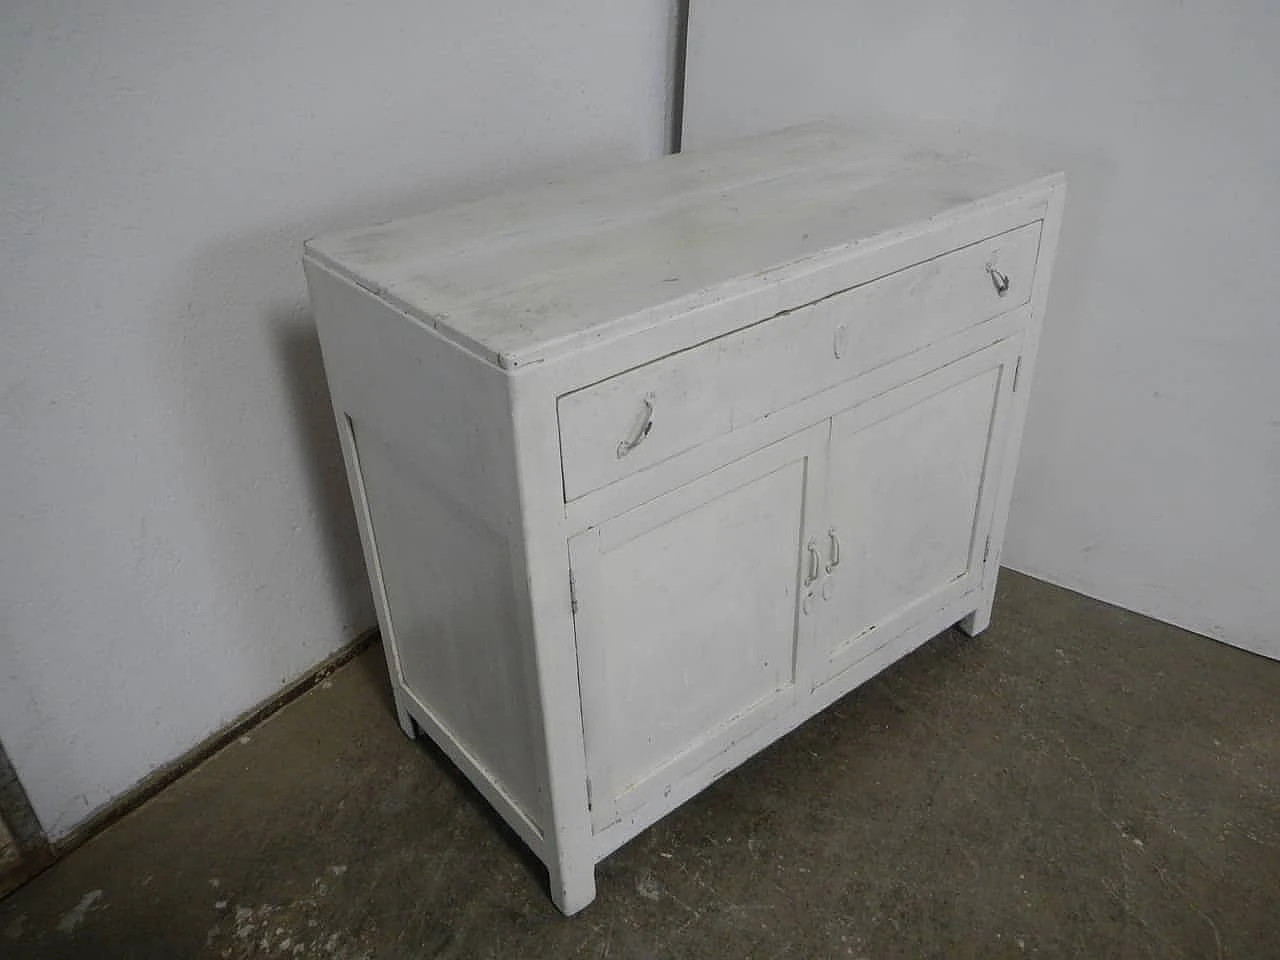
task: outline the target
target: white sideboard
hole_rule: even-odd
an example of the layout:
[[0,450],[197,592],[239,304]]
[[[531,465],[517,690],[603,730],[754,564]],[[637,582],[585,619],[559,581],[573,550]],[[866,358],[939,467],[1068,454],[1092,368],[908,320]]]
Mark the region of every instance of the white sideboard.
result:
[[437,742],[549,868],[552,898],[568,914],[593,900],[596,862],[770,742],[953,623],[972,635],[987,626],[1064,194],[1062,176],[828,125],[811,125],[310,241],[304,260],[401,726]]

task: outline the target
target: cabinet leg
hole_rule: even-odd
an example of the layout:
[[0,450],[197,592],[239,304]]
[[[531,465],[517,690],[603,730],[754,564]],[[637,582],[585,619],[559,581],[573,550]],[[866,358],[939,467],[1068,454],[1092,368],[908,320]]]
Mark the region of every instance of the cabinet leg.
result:
[[957,625],[960,630],[969,637],[976,637],[987,629],[990,623],[994,599],[994,594],[984,596],[979,608],[961,620]]
[[400,690],[396,689],[393,694],[397,719],[400,727],[404,734],[411,740],[416,740],[419,731],[417,724],[410,714],[405,704],[403,695]]
[[549,865],[550,892],[553,901],[565,916],[572,916],[588,906],[595,898],[596,894],[594,861],[588,856],[574,857],[561,855],[559,863]]

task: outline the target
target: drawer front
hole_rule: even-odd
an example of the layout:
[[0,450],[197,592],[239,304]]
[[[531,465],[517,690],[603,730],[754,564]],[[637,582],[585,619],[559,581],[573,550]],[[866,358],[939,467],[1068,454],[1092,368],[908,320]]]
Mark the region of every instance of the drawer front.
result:
[[560,397],[558,404],[565,500],[571,500],[761,418],[798,401],[1026,303],[1030,297],[1039,241],[1039,221],[926,261],[685,350]]

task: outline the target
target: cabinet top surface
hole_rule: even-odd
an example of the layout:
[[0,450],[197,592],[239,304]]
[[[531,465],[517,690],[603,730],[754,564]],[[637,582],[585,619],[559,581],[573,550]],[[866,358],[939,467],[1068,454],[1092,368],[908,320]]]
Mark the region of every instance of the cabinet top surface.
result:
[[365,228],[322,236],[307,243],[307,256],[362,285],[492,363],[509,369],[562,355],[600,338],[647,326],[751,286],[776,282],[813,259],[929,228],[944,219],[1047,188],[1043,172],[960,151],[941,151],[828,123],[806,125],[558,183],[548,183]]

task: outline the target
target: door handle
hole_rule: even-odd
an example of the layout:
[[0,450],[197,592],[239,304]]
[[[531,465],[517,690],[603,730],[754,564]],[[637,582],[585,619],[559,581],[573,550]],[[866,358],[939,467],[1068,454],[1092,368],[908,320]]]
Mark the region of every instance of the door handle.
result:
[[807,587],[817,580],[820,575],[821,565],[820,554],[816,540],[810,540],[807,545],[809,561],[808,571],[803,584]]
[[986,269],[991,279],[996,292],[998,296],[1003,297],[1007,295],[1010,287],[1010,280],[1008,275],[996,268],[993,263],[987,263]]
[[841,557],[841,545],[836,528],[831,527],[828,532],[830,543],[830,560],[826,566],[826,570],[829,574],[839,565]]
[[649,434],[653,426],[654,403],[655,397],[651,392],[642,398],[644,409],[640,423],[630,438],[619,442],[616,451],[617,458],[621,459],[626,456],[643,442]]

